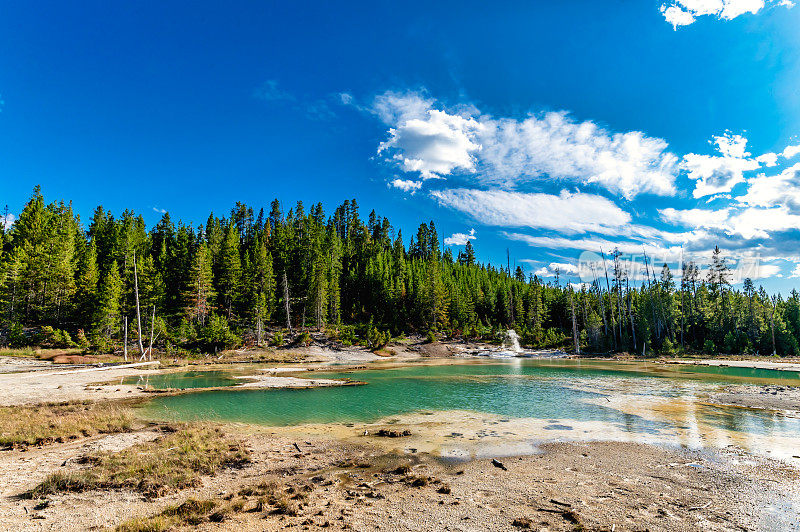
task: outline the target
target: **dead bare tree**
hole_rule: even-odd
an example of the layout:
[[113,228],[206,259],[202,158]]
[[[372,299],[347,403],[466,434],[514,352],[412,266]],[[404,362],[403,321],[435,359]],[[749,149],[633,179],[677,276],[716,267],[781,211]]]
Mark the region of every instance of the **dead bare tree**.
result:
[[617,341],[616,330],[614,326],[614,303],[611,299],[611,294],[609,278],[608,273],[605,256],[602,247],[600,251],[602,257],[604,269],[607,288],[607,292],[609,296],[609,310],[611,326],[612,333],[612,337],[614,342],[614,347],[616,351],[617,348]]
[[128,319],[126,315],[124,318],[124,337],[123,350],[124,360],[127,361],[128,359]]
[[140,359],[144,359],[144,351],[142,333],[141,317],[140,306],[139,291],[138,286],[138,273],[136,257],[135,251],[133,255],[134,271],[134,281],[136,309],[137,314],[138,334],[138,345],[141,357]]
[[569,291],[571,308],[572,320],[573,335],[575,350],[575,355],[580,355],[580,348],[578,334],[577,324],[575,312],[574,297],[572,288],[570,287]]
[[773,295],[772,300],[772,310],[771,314],[770,319],[772,338],[773,352],[773,356],[777,356],[775,334],[775,329],[774,320],[775,312],[777,305],[777,296]]
[[150,339],[148,351],[149,360],[153,361],[152,360],[152,354],[153,344],[155,339],[154,334],[155,312],[155,304],[152,308],[151,326],[150,335]]
[[286,276],[286,271],[284,268],[283,274],[284,300],[286,319],[287,328],[290,334],[292,334],[292,330],[291,326],[290,315],[289,292],[287,274]]

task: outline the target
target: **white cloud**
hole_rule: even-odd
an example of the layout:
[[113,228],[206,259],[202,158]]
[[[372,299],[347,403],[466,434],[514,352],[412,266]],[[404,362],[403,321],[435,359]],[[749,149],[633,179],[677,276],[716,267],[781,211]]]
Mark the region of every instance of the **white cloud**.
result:
[[157,213],[164,214],[168,213],[167,212],[167,210],[162,208],[156,207],[152,207],[153,211]]
[[405,180],[397,178],[390,182],[390,186],[397,188],[406,192],[414,193],[422,187],[422,181],[409,180]]
[[682,26],[689,25],[695,22],[695,18],[691,12],[683,10],[680,6],[675,5],[668,7],[665,5],[661,5],[661,11],[665,19],[671,24],[672,24],[674,29],[677,29],[677,26]]
[[668,145],[663,139],[649,137],[638,131],[614,133],[600,127],[591,121],[577,122],[564,112],[551,112],[540,115],[533,115],[521,121],[510,119],[483,119],[484,128],[480,137],[482,161],[497,183],[512,184],[518,181],[546,175],[553,179],[564,179],[586,184],[594,183],[629,200],[641,193],[664,195],[673,194],[677,157],[667,151]]
[[416,93],[388,92],[374,99],[373,112],[389,126],[388,140],[380,144],[378,152],[388,154],[391,160],[406,172],[418,172],[421,178],[443,177],[456,173],[469,176],[485,185],[495,185],[508,188],[546,177],[552,180],[566,180],[586,184],[595,184],[630,199],[641,193],[673,194],[678,158],[667,150],[668,144],[662,139],[649,137],[638,131],[615,133],[600,127],[591,121],[577,122],[565,112],[553,112],[531,115],[524,119],[496,118],[483,114],[473,106],[465,105],[448,110],[434,108],[435,102]]
[[800,263],[798,263],[792,271],[790,275],[790,278],[800,278]]
[[800,207],[800,162],[785,169],[779,175],[769,176],[762,174],[748,180],[749,187],[747,193],[736,198],[739,202],[751,206],[768,207],[778,204],[793,204]]
[[476,239],[475,233],[475,229],[471,229],[468,233],[455,233],[448,237],[444,241],[445,245],[451,246],[453,245],[457,246],[461,246],[466,245],[468,241]]
[[12,226],[16,219],[14,214],[9,213],[7,215],[0,217],[0,226],[2,226],[4,230],[8,229]]
[[716,229],[722,229],[726,227],[729,216],[729,208],[715,210],[699,209],[700,208],[682,210],[673,208],[658,209],[658,211],[664,221],[686,226]]
[[755,280],[774,277],[784,277],[781,273],[781,268],[779,265],[769,264],[759,264],[756,270],[751,277],[751,279]]
[[734,186],[744,181],[744,172],[755,170],[760,167],[760,163],[756,160],[748,158],[751,154],[746,151],[747,138],[727,132],[722,135],[713,137],[713,141],[720,155],[703,155],[691,153],[684,155],[681,167],[687,171],[687,177],[697,182],[692,195],[697,198],[731,191]]
[[388,150],[394,153],[393,159],[399,163],[404,172],[418,172],[423,179],[440,178],[460,169],[469,172],[475,171],[475,162],[472,154],[481,147],[473,141],[476,130],[481,127],[474,119],[448,114],[442,111],[430,110],[426,119],[415,118],[404,121],[388,131],[390,138],[379,145],[378,154]]
[[503,236],[511,240],[523,242],[533,247],[551,249],[567,249],[598,252],[602,249],[607,253],[616,248],[623,253],[637,255],[645,251],[649,256],[668,257],[681,257],[681,246],[665,246],[659,243],[650,243],[619,241],[612,241],[604,238],[592,237],[573,239],[562,237],[537,236],[513,232],[504,232]]
[[772,153],[765,153],[755,158],[756,161],[763,164],[767,167],[772,167],[777,166],[778,154]]
[[558,195],[539,193],[521,193],[492,190],[488,191],[469,189],[444,189],[430,192],[432,196],[442,205],[459,211],[486,225],[509,227],[525,227],[556,230],[567,233],[598,232],[610,232],[616,230],[631,222],[631,216],[606,198],[591,194],[562,192]]
[[354,98],[350,93],[342,92],[344,93],[339,93],[339,99],[341,104],[344,105],[353,105],[354,103]]
[[551,262],[551,263],[536,270],[533,274],[542,277],[555,277],[557,272],[560,276],[567,275],[578,275],[579,271],[576,265],[568,263],[561,263]]
[[660,209],[659,212],[664,220],[676,224],[698,228],[722,230],[727,234],[733,236],[738,235],[746,240],[769,237],[771,233],[785,231],[792,229],[800,229],[800,215],[793,213],[785,204],[767,208],[755,207],[739,207],[714,210],[698,209],[690,209],[682,210],[671,208]]
[[[662,4],[660,10],[665,19],[675,28],[691,24],[700,16],[711,16],[721,20],[731,20],[747,13],[756,14],[765,7],[765,0],[671,0],[669,4]],[[790,0],[769,0],[769,4],[791,8],[795,4]]]
[[771,233],[800,228],[800,215],[792,213],[785,205],[769,208],[747,208],[731,218],[729,233],[740,234],[745,239],[769,237]]
[[386,125],[399,125],[413,119],[423,119],[427,117],[428,111],[432,108],[434,101],[421,95],[420,93],[411,91],[407,92],[388,91],[378,96],[377,95],[373,103],[372,110]]
[[787,146],[782,153],[783,157],[789,159],[787,158],[792,158],[799,153],[800,153],[800,145],[795,145],[791,146]]
[[740,135],[727,132],[725,134],[713,137],[714,142],[717,146],[717,150],[725,157],[740,158],[747,157],[751,155],[746,149],[747,139]]

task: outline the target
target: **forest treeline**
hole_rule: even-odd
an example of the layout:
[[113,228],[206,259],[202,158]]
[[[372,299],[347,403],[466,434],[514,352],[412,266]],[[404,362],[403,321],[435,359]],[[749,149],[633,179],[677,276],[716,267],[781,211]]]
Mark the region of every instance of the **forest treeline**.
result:
[[0,344],[78,346],[99,351],[119,350],[126,333],[130,344],[154,342],[160,349],[172,352],[199,352],[248,344],[281,343],[300,330],[320,329],[342,342],[378,346],[403,333],[496,339],[502,330],[513,327],[529,347],[574,346],[575,340],[588,352],[632,351],[640,353],[687,351],[797,355],[800,332],[800,298],[795,290],[788,298],[768,294],[747,278],[741,290],[731,287],[728,267],[718,248],[709,259],[707,274],[690,261],[677,285],[666,263],[658,274],[650,267],[646,280],[634,288],[618,251],[608,254],[608,274],[580,290],[505,267],[477,263],[471,241],[455,255],[451,248],[442,249],[434,222],[423,223],[406,244],[401,231],[395,232],[388,219],[372,212],[362,221],[356,200],[346,201],[327,216],[319,203],[307,209],[300,201],[286,212],[276,199],[267,212],[237,202],[227,218],[212,215],[199,227],[173,222],[168,213],[151,229],[130,209],[117,216],[98,206],[86,227],[65,201],[46,203],[38,186],[14,223],[3,230],[0,260]]

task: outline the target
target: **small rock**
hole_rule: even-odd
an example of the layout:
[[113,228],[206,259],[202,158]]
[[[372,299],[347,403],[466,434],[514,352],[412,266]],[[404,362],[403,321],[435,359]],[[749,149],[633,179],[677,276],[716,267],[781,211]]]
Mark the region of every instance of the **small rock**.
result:
[[503,463],[496,459],[492,459],[492,465],[505,471],[507,471],[507,469],[505,465]]
[[519,518],[515,518],[512,522],[512,526],[519,528],[528,529],[532,528],[533,523],[531,519],[526,517]]

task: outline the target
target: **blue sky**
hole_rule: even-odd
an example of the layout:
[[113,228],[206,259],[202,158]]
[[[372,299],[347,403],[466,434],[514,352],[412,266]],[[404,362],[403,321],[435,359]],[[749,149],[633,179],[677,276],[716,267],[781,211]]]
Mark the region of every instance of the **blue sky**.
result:
[[723,248],[742,274],[752,276],[768,288],[784,290],[799,284],[800,187],[800,103],[800,8],[784,0],[648,0],[636,2],[370,2],[366,3],[170,2],[157,6],[97,2],[5,4],[0,23],[0,201],[17,214],[37,182],[48,199],[70,198],[85,221],[98,203],[117,213],[129,206],[154,224],[164,211],[191,224],[202,223],[210,210],[224,215],[237,200],[260,208],[277,196],[286,205],[322,201],[328,211],[347,198],[357,198],[365,217],[373,207],[410,236],[420,221],[433,219],[455,249],[470,237],[481,260],[504,263],[506,251],[528,272],[575,281],[588,276],[594,253],[619,245],[634,269],[643,248],[655,261],[677,264],[682,256],[705,263],[715,244]]

